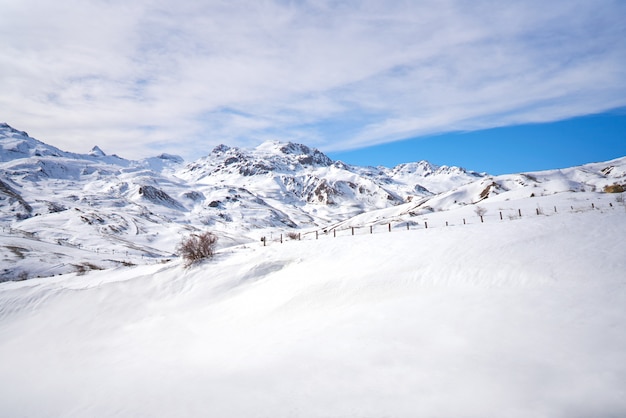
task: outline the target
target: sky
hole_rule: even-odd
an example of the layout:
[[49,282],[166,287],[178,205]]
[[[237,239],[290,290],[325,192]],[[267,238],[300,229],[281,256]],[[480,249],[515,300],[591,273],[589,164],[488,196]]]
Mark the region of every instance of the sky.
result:
[[[189,161],[207,154],[217,144],[251,147],[268,140],[301,142],[347,161],[367,160],[369,165],[389,165],[415,153],[413,160],[434,158],[436,164],[465,165],[477,171],[510,172],[575,164],[624,156],[623,110],[626,106],[626,2],[619,0],[494,1],[490,0],[384,0],[260,0],[256,1],[170,0],[0,0],[0,120],[62,149],[85,153],[95,145],[127,158],[141,158],[167,152],[180,155]],[[615,129],[606,134],[607,119],[614,120]],[[582,136],[571,126],[579,126],[591,135]],[[561,158],[572,153],[580,156],[569,160]],[[518,140],[525,131],[532,139]]]
[[577,117],[553,122],[517,125],[473,131],[448,133],[390,143],[354,150],[328,153],[331,158],[356,165],[381,166],[393,167],[399,164],[421,160],[425,160],[438,165],[458,166],[480,172],[486,172],[494,175],[565,168],[593,162],[600,162],[626,156],[626,108],[595,115]]

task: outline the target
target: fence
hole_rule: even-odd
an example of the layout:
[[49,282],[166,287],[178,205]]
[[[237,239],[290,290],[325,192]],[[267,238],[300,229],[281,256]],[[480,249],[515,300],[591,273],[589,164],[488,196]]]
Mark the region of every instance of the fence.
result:
[[[499,210],[496,215],[489,214],[478,205],[474,216],[456,219],[456,223],[449,219],[440,222],[425,219],[426,215],[416,216],[416,220],[410,220],[395,221],[364,226],[348,226],[343,228],[339,225],[323,229],[304,232],[291,231],[279,234],[277,238],[268,239],[265,235],[261,240],[263,247],[271,243],[283,243],[288,240],[317,239],[321,237],[331,237],[348,236],[389,232],[396,230],[407,230],[428,229],[442,227],[451,227],[495,220],[500,221],[520,219],[529,216],[546,216],[561,213],[566,210],[573,213],[604,209],[593,202],[584,207],[557,208],[557,206],[547,209],[538,206],[535,210],[525,212],[520,209]],[[80,244],[74,244],[64,240],[53,242],[44,241],[36,237],[34,233],[3,226],[1,232],[13,235],[21,235],[42,242],[64,246],[98,254],[109,254],[116,258],[120,258],[119,263],[132,263],[131,259],[137,262],[141,259],[141,264],[151,264],[162,263],[178,256],[172,254],[159,254],[155,252],[149,252],[138,250],[132,251],[109,248],[87,247]],[[623,201],[615,205],[609,201],[606,209],[614,209],[618,206],[626,206]],[[422,221],[421,225],[417,220]]]
[[539,206],[532,211],[517,209],[505,209],[499,210],[494,214],[487,215],[487,211],[477,208],[475,216],[459,218],[454,223],[450,219],[441,221],[431,221],[424,219],[427,215],[416,216],[423,223],[413,220],[394,221],[363,226],[350,226],[343,228],[339,225],[319,230],[303,232],[293,232],[281,233],[278,238],[268,240],[265,236],[260,239],[264,247],[270,243],[283,243],[288,240],[317,239],[321,237],[337,237],[390,232],[397,230],[406,230],[429,229],[443,227],[451,227],[475,223],[480,224],[489,221],[497,221],[516,220],[531,216],[548,216],[566,212],[575,213],[606,209],[614,209],[618,206],[610,202],[604,207],[592,202],[590,205],[565,208],[552,207],[547,209]]

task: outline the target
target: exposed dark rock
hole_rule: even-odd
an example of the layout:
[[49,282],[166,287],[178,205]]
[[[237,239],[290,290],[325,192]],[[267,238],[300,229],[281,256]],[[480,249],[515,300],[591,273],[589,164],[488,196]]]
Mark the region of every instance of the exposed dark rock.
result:
[[196,201],[201,201],[205,199],[205,197],[202,193],[195,191],[191,191],[183,194],[184,197],[193,201],[198,202]]
[[21,218],[28,217],[32,211],[32,207],[24,200],[20,194],[6,183],[0,180],[0,201],[7,199],[7,206],[9,206],[16,204],[19,211],[23,210],[26,214],[22,214]]
[[185,209],[182,205],[163,191],[152,186],[145,185],[139,187],[139,195],[153,203],[161,205],[180,210]]

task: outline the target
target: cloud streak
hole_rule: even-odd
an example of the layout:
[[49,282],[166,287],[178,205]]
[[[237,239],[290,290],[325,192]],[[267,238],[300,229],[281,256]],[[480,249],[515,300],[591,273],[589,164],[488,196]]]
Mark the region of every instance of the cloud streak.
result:
[[266,139],[297,140],[330,151],[344,150],[429,134],[553,120],[599,112],[626,105],[626,5],[619,1],[528,1],[524,2],[462,1],[306,1],[302,0],[220,1],[101,0],[19,1],[0,0],[0,109],[6,121],[70,151],[84,151],[96,143],[128,157],[143,157],[160,151],[175,152],[191,159],[207,153],[214,144],[252,145]]

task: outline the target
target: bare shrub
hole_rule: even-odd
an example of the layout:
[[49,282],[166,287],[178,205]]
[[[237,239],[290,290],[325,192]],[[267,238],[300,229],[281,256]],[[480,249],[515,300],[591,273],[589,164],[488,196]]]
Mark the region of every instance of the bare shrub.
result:
[[484,209],[486,208],[480,206],[476,206],[474,211],[477,215],[477,216],[481,217],[485,215],[487,213],[487,209]]
[[81,276],[87,274],[89,271],[94,270],[102,270],[103,268],[88,262],[84,262],[80,264],[73,264],[74,267],[76,272],[77,276]]
[[626,187],[625,185],[617,184],[612,184],[614,185],[609,185],[605,186],[603,190],[604,190],[605,193],[622,193],[626,191]]
[[182,239],[177,248],[177,250],[180,255],[185,261],[185,266],[187,267],[195,263],[213,256],[214,254],[218,238],[216,235],[210,232],[205,232],[198,234],[193,234],[190,236]]
[[286,237],[292,240],[298,240],[299,238],[299,233],[293,232],[288,232],[286,235]]

